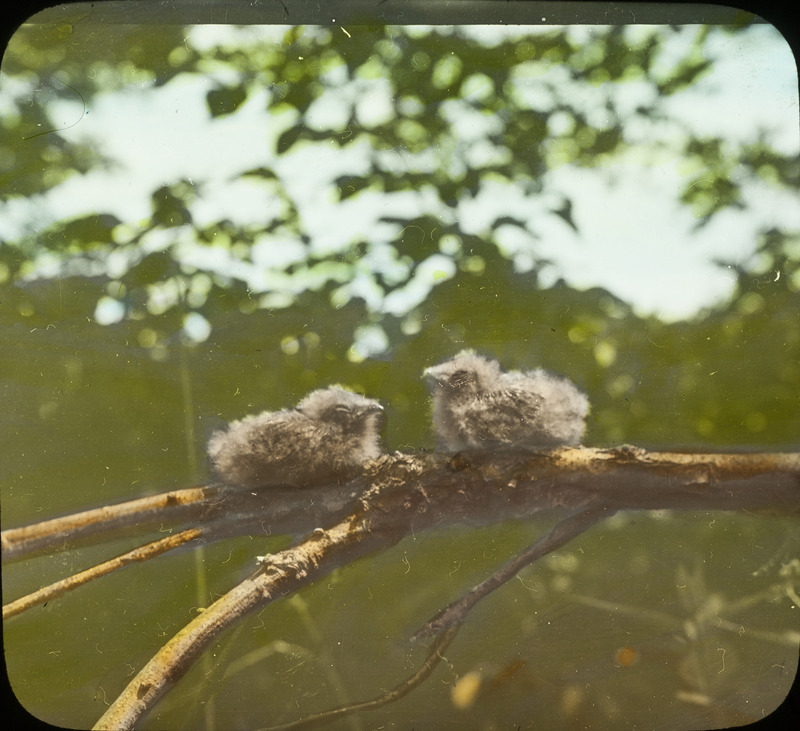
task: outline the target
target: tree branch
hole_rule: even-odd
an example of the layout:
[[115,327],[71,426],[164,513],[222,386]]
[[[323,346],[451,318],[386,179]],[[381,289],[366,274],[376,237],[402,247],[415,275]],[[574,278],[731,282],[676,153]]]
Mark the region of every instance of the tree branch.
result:
[[208,541],[239,534],[312,534],[302,542],[263,560],[259,569],[180,630],[145,666],[95,725],[99,729],[129,729],[178,681],[204,649],[238,619],[362,556],[395,544],[406,535],[457,523],[481,525],[532,516],[554,508],[571,516],[461,600],[437,616],[429,632],[456,626],[479,599],[508,579],[525,564],[564,543],[608,513],[623,509],[800,511],[800,454],[700,454],[649,452],[629,446],[604,450],[578,447],[525,452],[386,455],[365,465],[363,473],[346,485],[311,488],[275,488],[247,491],[220,487],[196,488],[128,502],[3,533],[3,556],[21,557],[57,538],[59,545],[71,540],[74,531],[83,538],[105,535],[125,526],[194,520]]
[[317,531],[301,543],[262,561],[262,566],[254,573],[204,611],[168,641],[134,678],[93,728],[120,731],[130,729],[187,670],[204,649],[237,620],[331,571],[334,567],[351,559],[359,545],[364,553],[393,541],[383,532],[372,533],[363,518],[353,514],[326,531]]
[[109,560],[42,588],[3,606],[2,616],[4,620],[75,589],[95,579],[136,562],[141,562],[170,551],[202,536],[202,531],[198,529],[188,529],[178,533],[136,548]]
[[613,514],[603,507],[591,506],[560,521],[543,537],[518,554],[490,576],[459,599],[440,611],[412,636],[412,641],[436,635],[454,626],[460,626],[466,619],[469,612],[477,603],[511,579],[521,570],[541,557],[564,545],[598,522]]
[[[507,571],[517,570],[542,552],[562,544],[600,518],[601,513],[625,508],[736,509],[800,510],[800,455],[788,454],[755,455],[650,453],[630,447],[608,450],[565,448],[532,454],[508,453],[441,455],[387,455],[366,465],[363,474],[347,485],[347,493],[356,496],[344,518],[329,517],[328,530],[317,529],[302,543],[262,560],[261,568],[202,613],[170,640],[138,674],[97,723],[96,729],[130,729],[184,673],[203,649],[242,616],[325,575],[341,565],[379,549],[393,545],[410,532],[457,522],[485,523],[532,515],[548,508],[561,508],[576,514],[508,565]],[[312,494],[324,501],[325,490],[274,491],[279,526],[301,524],[295,511],[280,501],[291,494],[306,507]],[[460,618],[449,614],[451,628]],[[466,604],[477,601],[474,595],[464,600]],[[504,578],[502,572],[492,585]],[[312,511],[315,523],[320,516]]]
[[2,548],[2,559],[4,563],[41,554],[59,547],[75,547],[91,541],[100,541],[113,533],[116,539],[126,528],[140,532],[148,526],[158,526],[164,523],[165,517],[169,520],[200,521],[207,519],[219,509],[227,489],[216,487],[195,487],[177,490],[84,511],[18,528],[4,530],[0,537]]
[[460,628],[460,624],[454,623],[443,630],[436,636],[429,649],[427,657],[418,670],[405,680],[390,690],[370,700],[342,706],[318,713],[312,715],[291,723],[270,727],[265,731],[283,731],[318,728],[323,726],[330,722],[361,711],[374,709],[397,701],[406,696],[429,677],[444,657],[444,653],[455,637]]
[[[378,482],[388,476],[396,462],[413,462],[421,478],[421,488],[436,496],[430,508],[439,524],[463,522],[483,524],[532,514],[549,507],[577,508],[595,492],[620,509],[798,509],[797,482],[800,471],[800,455],[793,453],[769,453],[759,454],[650,452],[627,446],[613,449],[566,448],[528,452],[463,452],[455,455],[394,453],[369,463],[369,471]],[[192,523],[205,526],[204,537],[210,541],[247,533],[302,535],[345,514],[365,484],[361,477],[345,485],[297,489],[272,487],[248,491],[216,485],[178,490],[108,506],[1,532],[3,562],[105,539],[124,530]]]

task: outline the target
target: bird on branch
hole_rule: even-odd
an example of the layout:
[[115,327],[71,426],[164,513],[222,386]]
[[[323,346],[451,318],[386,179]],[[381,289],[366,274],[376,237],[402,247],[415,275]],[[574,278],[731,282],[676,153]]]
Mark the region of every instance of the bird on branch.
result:
[[294,408],[248,416],[213,434],[208,444],[208,452],[218,477],[226,484],[245,487],[256,487],[281,484],[301,487],[348,480],[356,474],[363,463],[382,454],[380,435],[383,408],[379,402],[349,391],[338,385],[312,391]]
[[440,449],[446,451],[515,447],[546,447],[579,444],[585,430],[585,419],[589,405],[587,396],[570,380],[541,369],[525,372],[516,371],[504,372],[497,360],[489,359],[467,350],[447,361],[423,371],[432,385],[433,401],[433,421]]

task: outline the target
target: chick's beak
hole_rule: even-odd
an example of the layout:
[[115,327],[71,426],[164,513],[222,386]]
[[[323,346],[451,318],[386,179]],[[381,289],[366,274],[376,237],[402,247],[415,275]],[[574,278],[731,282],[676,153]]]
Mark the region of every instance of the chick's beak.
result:
[[429,379],[438,383],[442,381],[444,376],[441,372],[439,366],[432,366],[424,370],[421,377]]

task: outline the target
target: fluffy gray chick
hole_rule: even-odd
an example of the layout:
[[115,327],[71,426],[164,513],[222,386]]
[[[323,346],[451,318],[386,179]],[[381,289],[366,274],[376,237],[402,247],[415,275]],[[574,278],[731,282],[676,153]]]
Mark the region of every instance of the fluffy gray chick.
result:
[[588,410],[588,399],[570,380],[539,369],[525,373],[517,371],[504,372],[496,360],[484,358],[471,351],[463,351],[450,360],[425,370],[424,375],[431,380],[434,406],[433,421],[437,434],[439,448],[445,451],[507,447],[544,447],[579,444],[585,429],[584,420]]
[[305,397],[296,408],[248,416],[213,434],[208,445],[208,452],[218,476],[226,484],[249,487],[283,484],[301,487],[347,480],[355,475],[363,462],[381,455],[380,434],[383,409],[379,402],[351,392],[336,385],[314,391]]

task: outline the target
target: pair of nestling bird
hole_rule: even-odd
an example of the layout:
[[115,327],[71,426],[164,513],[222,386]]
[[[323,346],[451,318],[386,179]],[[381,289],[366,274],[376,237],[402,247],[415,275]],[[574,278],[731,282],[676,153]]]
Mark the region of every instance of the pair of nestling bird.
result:
[[[354,477],[363,463],[382,454],[380,434],[383,408],[379,402],[335,386],[313,391],[293,409],[263,413],[230,423],[227,429],[214,433],[207,448],[219,478],[227,484],[251,487],[278,484],[301,486],[319,485]],[[579,444],[584,431],[589,399],[570,380],[539,369],[529,372],[503,371],[498,362],[465,350],[450,360],[424,371],[432,386],[433,418],[439,449],[446,451],[501,448],[542,447]]]

